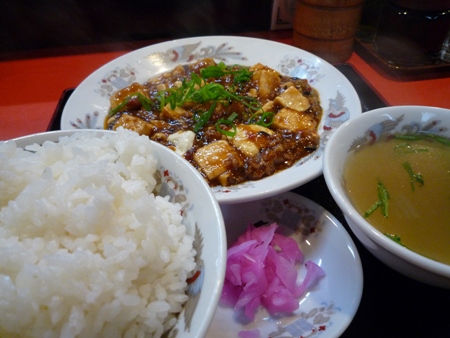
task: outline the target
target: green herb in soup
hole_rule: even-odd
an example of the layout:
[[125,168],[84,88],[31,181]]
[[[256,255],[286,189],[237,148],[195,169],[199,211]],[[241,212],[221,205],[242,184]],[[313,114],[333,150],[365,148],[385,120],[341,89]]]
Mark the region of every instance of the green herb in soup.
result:
[[368,217],[380,207],[381,207],[381,210],[383,217],[388,217],[388,212],[389,194],[382,182],[379,182],[377,186],[378,198],[378,200],[364,213],[364,217],[366,218]]
[[400,236],[393,234],[385,233],[385,236],[389,237],[388,238],[401,245],[404,246],[404,245],[401,240]]
[[375,227],[391,239],[400,244],[429,258],[445,263],[450,265],[450,140],[436,135],[424,135],[401,135],[389,140],[361,147],[353,154],[349,158],[344,169],[344,177],[347,193],[356,209]]
[[414,191],[415,189],[414,183],[417,182],[422,186],[424,183],[423,177],[422,174],[418,173],[414,173],[414,172],[410,163],[409,162],[405,162],[403,163],[402,164],[403,168],[405,169],[408,174],[410,178],[410,182],[412,190]]

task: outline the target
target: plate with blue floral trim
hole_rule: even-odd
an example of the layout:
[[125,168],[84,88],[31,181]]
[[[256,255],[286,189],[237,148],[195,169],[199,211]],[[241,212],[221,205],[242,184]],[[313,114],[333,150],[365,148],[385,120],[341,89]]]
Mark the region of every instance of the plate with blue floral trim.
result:
[[[269,225],[275,222],[282,228],[286,235],[295,239],[304,255],[304,262],[310,260],[319,265],[325,272],[325,276],[321,278],[315,286],[299,299],[299,308],[294,313],[277,318],[270,316],[264,308],[259,308],[253,321],[246,320],[231,308],[219,305],[207,334],[207,338],[245,337],[250,338],[302,337],[329,338],[339,337],[351,323],[360,304],[363,288],[363,275],[361,262],[356,246],[342,224],[329,212],[311,200],[292,192],[287,192],[276,196],[241,204],[221,206],[226,228],[228,246],[234,243],[239,235],[243,233],[249,224]],[[302,265],[298,268],[298,281],[300,282],[304,276],[306,268]]]
[[207,57],[229,64],[238,64],[250,66],[259,63],[269,66],[284,75],[306,79],[319,93],[324,115],[318,128],[321,139],[319,149],[297,162],[294,166],[258,181],[251,181],[231,187],[217,187],[213,188],[216,197],[221,205],[246,202],[272,196],[292,189],[310,181],[322,173],[322,157],[324,148],[332,132],[346,121],[362,113],[360,100],[353,86],[343,74],[333,66],[319,57],[298,48],[285,44],[257,38],[222,36],[209,36],[174,40],[148,46],[126,54],[104,65],[90,75],[76,88],[63,109],[60,128],[64,130],[79,129],[103,129],[110,103],[109,98],[115,92],[135,82],[144,83],[149,79],[174,68],[178,65],[197,61]]

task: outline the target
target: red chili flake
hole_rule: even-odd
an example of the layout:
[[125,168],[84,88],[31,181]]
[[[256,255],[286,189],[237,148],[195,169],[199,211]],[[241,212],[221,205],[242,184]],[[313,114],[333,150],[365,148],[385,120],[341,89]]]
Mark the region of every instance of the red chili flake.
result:
[[194,275],[186,280],[187,283],[190,284],[196,281],[196,280],[199,276],[201,272],[200,271],[199,269],[198,271],[196,271]]
[[320,326],[319,327],[319,331],[325,331],[326,330],[326,326],[324,325]]
[[174,190],[178,190],[178,186],[177,182],[173,180],[173,178],[165,174],[164,175],[169,177],[165,180],[167,183],[172,182],[174,185]]
[[168,170],[164,170],[164,175],[165,177],[169,176],[169,171]]
[[310,233],[315,233],[316,229],[315,231],[315,227],[313,227],[309,229]]

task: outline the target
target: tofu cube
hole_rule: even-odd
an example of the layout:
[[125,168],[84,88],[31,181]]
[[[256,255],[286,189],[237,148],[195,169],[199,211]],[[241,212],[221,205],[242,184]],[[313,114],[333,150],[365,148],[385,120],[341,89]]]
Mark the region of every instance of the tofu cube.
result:
[[230,140],[234,146],[247,156],[254,156],[258,154],[262,147],[264,147],[267,143],[267,138],[275,132],[265,127],[257,125],[238,125],[236,128],[236,133]]
[[192,115],[192,113],[178,106],[173,109],[171,108],[170,104],[166,104],[163,108],[161,112],[161,117],[170,119],[171,120],[178,120],[183,116],[188,116]]
[[194,156],[194,160],[206,176],[211,180],[216,178],[225,172],[231,167],[242,166],[243,162],[238,153],[226,140],[220,140],[209,144],[197,150]]
[[275,116],[272,124],[272,128],[279,129],[289,130],[293,132],[308,131],[315,130],[317,125],[315,121],[308,115],[289,108],[281,108]]
[[169,135],[167,139],[175,146],[175,152],[180,155],[184,155],[186,151],[190,149],[193,145],[195,138],[195,133],[191,131],[179,131],[170,135]]
[[122,114],[115,125],[114,126],[114,130],[121,126],[126,129],[132,130],[136,132],[141,135],[151,135],[155,129],[154,125],[134,116],[126,114]]
[[262,106],[261,110],[264,112],[271,112],[273,111],[275,106],[273,101],[268,101]]
[[274,99],[275,104],[282,105],[280,106],[296,110],[300,112],[304,111],[310,107],[310,104],[308,99],[302,95],[302,93],[295,87],[291,86],[278,96]]
[[280,85],[281,81],[279,73],[273,70],[262,69],[260,70],[255,70],[252,76],[252,81],[256,84],[258,91],[259,97],[264,100],[269,98],[275,89]]

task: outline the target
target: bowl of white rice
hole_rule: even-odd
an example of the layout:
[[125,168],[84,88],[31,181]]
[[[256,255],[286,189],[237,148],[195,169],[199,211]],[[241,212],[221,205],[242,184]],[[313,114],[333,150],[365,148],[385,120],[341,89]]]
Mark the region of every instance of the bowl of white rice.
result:
[[201,337],[206,334],[221,295],[226,263],[226,239],[224,223],[220,208],[210,188],[194,168],[169,149],[131,131],[120,129],[115,132],[90,130],[49,132],[32,135],[0,143],[0,337]]

